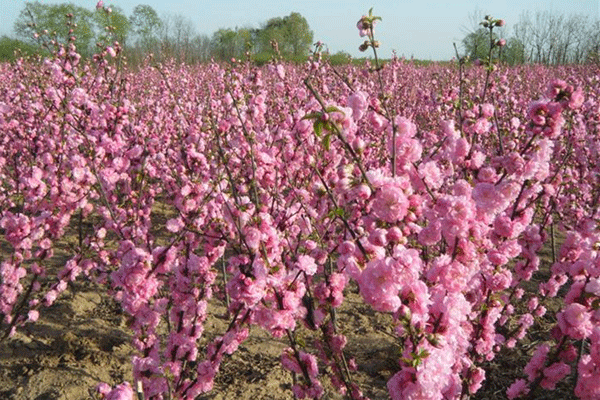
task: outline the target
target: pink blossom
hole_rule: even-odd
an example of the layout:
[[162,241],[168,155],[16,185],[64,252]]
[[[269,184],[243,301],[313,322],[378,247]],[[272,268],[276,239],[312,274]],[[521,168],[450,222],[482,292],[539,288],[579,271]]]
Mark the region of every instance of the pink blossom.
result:
[[563,311],[557,314],[558,324],[563,334],[567,335],[577,340],[587,338],[592,332],[593,325],[591,319],[591,314],[586,307],[578,303],[573,303],[568,305],[567,305]]
[[420,175],[427,186],[431,189],[439,189],[443,183],[442,174],[436,162],[432,161],[428,161],[419,165],[418,170]]
[[384,129],[388,124],[387,120],[382,116],[378,113],[374,112],[370,112],[369,114],[368,112],[368,119],[370,124],[376,132],[378,132]]
[[591,278],[585,287],[585,291],[600,297],[600,278]]
[[368,29],[369,25],[366,19],[368,18],[364,15],[363,15],[359,21],[357,23],[357,29],[358,27],[360,37],[363,37],[367,35],[368,33]]
[[535,124],[539,126],[545,125],[546,120],[545,116],[547,113],[546,103],[542,101],[536,101],[538,102],[533,102],[528,110],[528,116],[532,121]]
[[296,264],[296,267],[310,276],[314,275],[317,271],[317,265],[312,257],[308,255],[300,255]]
[[570,366],[562,362],[558,362],[551,365],[544,369],[543,373],[544,377],[540,384],[544,388],[550,390],[554,390],[557,382],[561,380],[570,373],[571,369]]
[[395,119],[395,122],[398,135],[403,136],[407,138],[412,138],[415,136],[417,129],[416,125],[410,120],[406,118],[398,115]]
[[276,71],[279,78],[283,80],[285,77],[285,69],[283,65],[282,64],[278,64],[276,68]]
[[484,118],[479,118],[472,127],[473,131],[479,135],[483,135],[487,133],[488,133],[492,126],[491,122],[488,119]]
[[433,245],[437,243],[441,240],[441,224],[440,220],[434,220],[428,225],[419,232],[418,237],[419,243],[428,246]]
[[506,393],[508,398],[512,400],[520,397],[529,393],[529,389],[528,386],[527,381],[523,379],[520,379],[516,381],[507,389]]
[[37,321],[39,317],[39,311],[37,310],[30,310],[28,313],[28,321],[33,322]]
[[367,303],[371,304],[373,308],[379,311],[390,312],[396,311],[401,304],[400,299],[398,295],[400,287],[396,277],[395,270],[396,261],[390,257],[383,259],[377,259],[369,262],[367,266],[360,276],[358,281],[361,294]]
[[352,110],[353,114],[353,118],[357,121],[363,117],[368,108],[368,97],[367,93],[360,91],[351,94],[348,98],[348,105]]
[[128,381],[117,386],[108,393],[104,399],[105,400],[133,400],[133,390]]
[[473,197],[478,207],[487,212],[494,212],[498,204],[497,200],[498,196],[495,186],[493,184],[485,182],[481,182],[476,185],[473,191]]
[[583,104],[585,99],[581,88],[578,88],[571,94],[568,106],[571,109],[576,109],[580,108]]
[[550,350],[549,346],[546,344],[542,344],[537,347],[532,357],[524,369],[524,372],[527,374],[529,381],[533,382],[543,368],[546,361],[547,356]]
[[252,227],[246,227],[245,230],[245,240],[248,247],[254,251],[258,250],[260,245],[261,235],[260,231],[256,228]]
[[584,400],[597,400],[600,396],[600,363],[594,361],[589,354],[583,354],[578,365],[578,380],[574,392],[577,397]]
[[377,191],[373,205],[373,214],[385,221],[391,223],[400,221],[407,215],[409,203],[408,199],[402,190],[396,185],[391,182],[387,182]]
[[481,113],[484,118],[489,118],[493,116],[494,112],[494,107],[493,105],[489,103],[486,103],[481,106]]
[[471,380],[469,384],[469,392],[472,394],[476,393],[482,386],[482,384],[485,379],[485,372],[486,371],[481,368],[476,368],[471,374],[470,378]]
[[96,390],[102,397],[103,398],[111,391],[111,387],[107,383],[101,382],[96,386]]
[[166,227],[170,232],[174,232],[175,233],[181,231],[185,225],[182,219],[180,218],[172,218],[174,219],[169,219],[166,223]]
[[290,371],[294,372],[298,374],[302,374],[302,370],[297,360],[294,356],[294,351],[290,348],[286,348],[282,353],[281,357],[281,361],[282,367]]

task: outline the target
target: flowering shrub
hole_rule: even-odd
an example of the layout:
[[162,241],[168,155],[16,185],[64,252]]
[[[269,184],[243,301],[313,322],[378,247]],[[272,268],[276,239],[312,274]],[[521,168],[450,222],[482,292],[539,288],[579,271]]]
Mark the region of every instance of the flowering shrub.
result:
[[[129,316],[137,354],[133,359],[134,377],[146,399],[192,399],[211,390],[222,361],[245,341],[253,325],[289,342],[281,357],[282,366],[297,376],[292,391],[297,398],[322,398],[325,378],[335,389],[353,399],[365,398],[352,376],[355,366],[335,316],[349,285],[357,285],[363,300],[377,312],[391,314],[399,353],[396,371],[387,384],[391,399],[457,399],[476,394],[486,379],[485,365],[505,349],[519,346],[530,328],[547,313],[546,300],[559,295],[564,298],[551,336],[536,348],[520,379],[505,390],[510,399],[553,388],[571,374],[574,395],[582,399],[600,399],[600,231],[597,224],[600,187],[598,78],[583,67],[526,67],[465,70],[464,82],[457,81],[457,66],[438,64],[418,69],[398,58],[374,69],[349,67],[341,74],[316,58],[299,67],[274,63],[262,69],[246,63],[192,67],[169,64],[132,71],[119,67],[118,45],[106,47],[92,65],[81,65],[73,45],[38,65],[22,61],[1,67],[0,225],[3,240],[12,251],[3,254],[0,269],[0,308],[4,340],[24,323],[33,322],[75,279],[92,279],[105,285]],[[229,327],[213,339],[204,337],[204,324],[219,291],[228,296]],[[69,259],[57,273],[49,269],[56,247],[70,235],[76,237]],[[106,399],[131,399],[135,394],[130,383],[98,386],[98,395]],[[367,47],[377,48],[373,28],[378,18],[370,13],[357,23]],[[556,229],[565,239],[551,263],[540,256],[543,247],[554,243]],[[314,347],[298,341],[297,331],[309,331]],[[166,222],[158,217],[158,205],[169,210]],[[217,283],[218,273],[224,274],[226,285]],[[378,85],[372,82],[370,72],[377,72]],[[551,271],[545,279],[540,268]]]

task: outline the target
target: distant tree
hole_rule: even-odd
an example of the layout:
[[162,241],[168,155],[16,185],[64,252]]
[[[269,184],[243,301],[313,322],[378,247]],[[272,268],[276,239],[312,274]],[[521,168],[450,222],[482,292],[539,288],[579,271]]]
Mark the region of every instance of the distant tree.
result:
[[514,30],[514,36],[523,45],[526,60],[530,62],[550,64],[584,63],[589,60],[588,56],[597,47],[600,40],[600,34],[598,30],[600,23],[597,19],[592,19],[587,15],[556,15],[546,11],[539,11],[535,13],[522,13]]
[[172,59],[178,62],[191,63],[193,60],[198,58],[195,53],[198,43],[205,43],[207,38],[200,36],[199,38],[195,31],[194,25],[190,19],[180,15],[164,15],[161,19],[161,23],[158,29],[159,48],[156,55],[162,59]]
[[122,9],[113,5],[111,5],[103,8],[96,9],[93,15],[93,18],[96,24],[98,35],[96,40],[106,45],[107,45],[117,40],[124,48],[127,44],[127,40],[131,30],[131,24],[129,20],[122,10]]
[[514,37],[510,37],[507,41],[506,45],[503,49],[501,55],[501,60],[511,65],[522,64],[526,62],[525,44],[518,39]]
[[[479,59],[484,59],[488,56],[490,49],[490,35],[488,29],[480,28],[475,31],[470,33],[462,40],[462,44],[465,51],[465,55],[469,56],[472,60]],[[498,40],[498,35],[494,33],[493,38],[494,40]]]
[[131,27],[133,32],[137,35],[141,37],[156,36],[162,24],[162,21],[155,10],[150,5],[137,5],[134,9],[130,18]]
[[227,60],[236,57],[236,50],[238,38],[237,32],[232,29],[228,28],[226,29],[220,29],[215,32],[212,37],[211,42],[212,50],[214,55],[219,59],[223,60]]
[[333,65],[346,65],[351,63],[352,61],[352,56],[348,53],[344,51],[340,51],[336,53],[328,56],[325,58]]
[[210,61],[212,56],[211,47],[211,42],[210,38],[206,35],[197,35],[193,37],[190,43],[191,49],[190,56],[188,62],[194,64],[199,63],[206,62]]
[[257,48],[256,39],[258,30],[251,28],[236,28],[234,30],[230,28],[225,29],[225,28],[220,29],[213,34],[211,41],[211,45],[213,56],[221,60],[229,60],[232,58],[240,59],[245,57],[247,53],[252,53]]
[[[27,43],[39,45],[50,40],[54,40],[58,43],[67,44],[71,36],[76,37],[75,44],[79,52],[84,56],[89,54],[92,49],[91,44],[95,35],[92,16],[92,12],[82,7],[70,3],[56,4],[44,4],[38,1],[26,2],[14,24],[14,30],[19,39]],[[67,15],[73,15],[69,19]]]
[[259,31],[257,36],[257,40],[260,51],[265,52],[272,51],[271,46],[273,42],[277,42],[278,48],[282,55],[296,57],[306,56],[313,42],[313,34],[306,19],[300,14],[296,12],[292,12],[289,16],[272,18],[267,21]]
[[289,46],[289,50],[292,55],[296,57],[308,55],[307,54],[312,45],[314,36],[306,19],[300,13],[293,12],[288,17],[284,17],[285,28],[285,32],[284,36],[286,45]]
[[38,51],[37,47],[29,43],[3,35],[0,39],[0,62],[9,61],[13,61],[16,59],[16,55],[19,54],[25,56],[34,54]]
[[153,49],[158,41],[158,34],[162,25],[162,21],[155,10],[150,5],[137,5],[134,9],[129,19],[131,26],[131,31],[135,34],[136,40],[136,44],[147,51]]

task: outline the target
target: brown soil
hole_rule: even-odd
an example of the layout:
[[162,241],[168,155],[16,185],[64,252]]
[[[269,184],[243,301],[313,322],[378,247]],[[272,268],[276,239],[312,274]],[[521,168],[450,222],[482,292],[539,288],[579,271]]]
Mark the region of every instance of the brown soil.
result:
[[[39,320],[18,330],[14,336],[0,343],[0,400],[79,400],[96,399],[95,387],[100,381],[113,385],[132,380],[130,359],[134,352],[130,344],[130,332],[126,325],[126,316],[121,312],[118,304],[96,285],[79,283],[69,288],[54,305],[41,311]],[[234,354],[223,362],[213,390],[199,399],[206,400],[245,399],[293,399],[291,388],[293,382],[291,374],[280,366],[279,360],[282,349],[289,346],[284,340],[274,339],[260,328],[253,328],[249,337]],[[392,329],[386,316],[374,312],[360,301],[356,293],[349,293],[349,300],[338,316],[343,333],[350,337],[346,352],[356,358],[359,368],[354,377],[371,399],[387,399],[386,381],[394,371],[393,339],[390,334]],[[206,322],[206,335],[218,334],[226,329],[228,320],[215,317]],[[330,388],[326,390],[326,399],[342,399]],[[216,315],[223,315],[225,310],[223,305],[213,304]]]
[[[95,388],[99,382],[105,382],[113,386],[126,381],[132,382],[131,359],[134,351],[130,344],[131,334],[126,322],[127,318],[116,303],[101,286],[82,281],[72,285],[51,307],[41,310],[39,322],[21,327],[14,336],[0,343],[0,400],[80,400],[97,399]],[[352,374],[365,394],[373,400],[389,399],[386,387],[387,380],[395,373],[399,351],[394,344],[391,316],[375,312],[362,302],[354,287],[346,291],[346,299],[338,314],[338,327],[349,338],[345,353],[356,359],[358,370]],[[254,327],[249,337],[232,356],[224,360],[213,390],[197,400],[223,400],[227,399],[258,400],[265,399],[276,400],[293,398],[291,387],[293,382],[291,374],[280,366],[279,360],[282,349],[289,346],[285,340],[274,339],[261,329]],[[519,377],[536,344],[548,339],[548,332],[555,323],[550,313],[535,325],[520,348],[507,349],[484,366],[488,378],[474,399],[505,399],[505,389]],[[229,321],[219,316],[225,315],[225,305],[216,299],[211,303],[212,316],[205,324],[205,334],[210,338],[223,333]],[[539,394],[538,399],[569,398],[572,382],[568,379],[559,386],[559,392]],[[331,388],[326,386],[325,399],[343,399]],[[298,335],[302,340],[309,341],[308,331],[300,328]],[[547,304],[553,312],[561,306],[557,304]]]

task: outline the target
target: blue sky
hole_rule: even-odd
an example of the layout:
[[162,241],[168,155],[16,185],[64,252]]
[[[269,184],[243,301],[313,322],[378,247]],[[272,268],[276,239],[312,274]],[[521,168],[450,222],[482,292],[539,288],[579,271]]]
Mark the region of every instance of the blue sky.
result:
[[[105,0],[105,4],[113,4],[121,7],[128,16],[137,4],[147,4],[154,8],[160,15],[177,14],[184,16],[190,20],[198,33],[210,35],[220,28],[251,27],[257,28],[269,18],[288,15],[292,12],[298,12],[305,17],[314,33],[314,38],[325,43],[332,53],[342,50],[359,57],[358,47],[362,41],[357,32],[356,21],[373,6],[375,15],[381,16],[383,20],[376,26],[376,36],[382,44],[380,51],[381,57],[388,58],[394,49],[399,56],[446,61],[454,56],[453,42],[459,44],[467,29],[473,28],[472,15],[487,14],[507,20],[506,33],[516,23],[523,12],[550,11],[557,13],[576,13],[598,18],[599,0],[499,0],[492,1],[476,0],[443,1],[435,0],[348,0],[344,1],[314,0],[223,0],[215,2],[182,0]],[[0,35],[11,35],[15,19],[24,6],[24,0],[0,0]],[[96,0],[71,0],[72,3],[91,9],[95,8]],[[47,4],[69,2],[58,0],[39,0]]]

